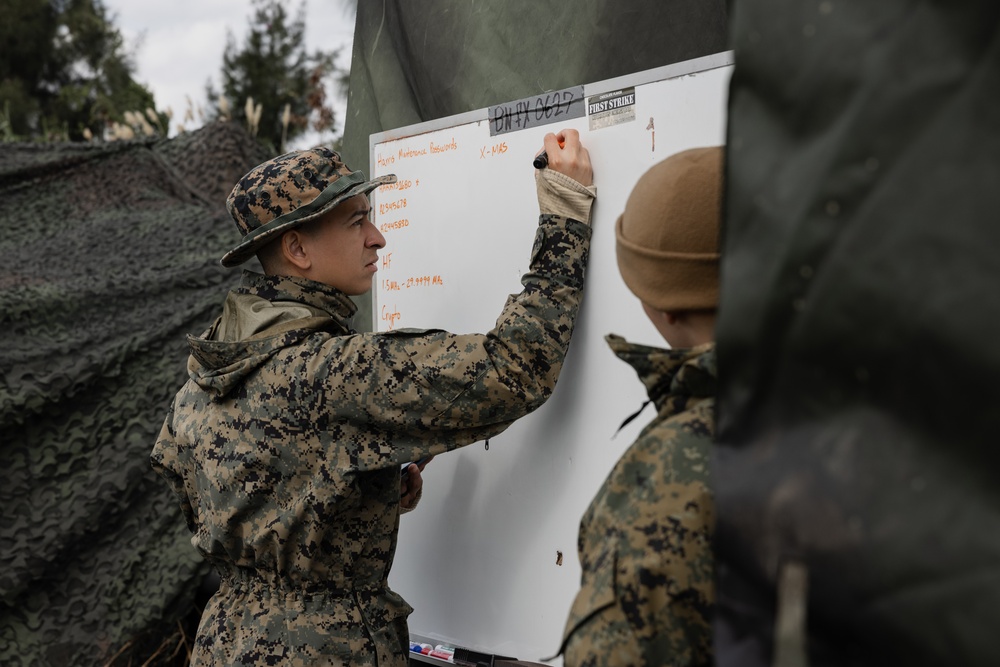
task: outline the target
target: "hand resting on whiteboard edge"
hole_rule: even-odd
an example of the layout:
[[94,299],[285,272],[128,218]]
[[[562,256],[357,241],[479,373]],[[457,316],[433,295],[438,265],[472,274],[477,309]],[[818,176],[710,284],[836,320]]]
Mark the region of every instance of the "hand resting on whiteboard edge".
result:
[[557,215],[587,223],[589,222],[592,203],[596,195],[596,188],[593,184],[593,173],[588,150],[580,143],[579,134],[576,130],[566,129],[557,134],[549,133],[544,138],[545,149],[549,157],[548,167],[535,172],[536,184],[540,213]]

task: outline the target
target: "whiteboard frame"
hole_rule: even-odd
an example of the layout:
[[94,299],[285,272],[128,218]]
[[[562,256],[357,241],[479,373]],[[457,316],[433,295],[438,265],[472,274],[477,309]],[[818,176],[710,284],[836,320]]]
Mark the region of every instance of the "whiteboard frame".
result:
[[[637,86],[687,75],[694,74],[734,64],[734,51],[726,51],[657,68],[583,85],[585,97],[631,86]],[[483,108],[372,134],[369,138],[369,170],[371,174],[375,164],[375,149],[378,144],[407,138],[416,135],[489,119],[489,107]]]

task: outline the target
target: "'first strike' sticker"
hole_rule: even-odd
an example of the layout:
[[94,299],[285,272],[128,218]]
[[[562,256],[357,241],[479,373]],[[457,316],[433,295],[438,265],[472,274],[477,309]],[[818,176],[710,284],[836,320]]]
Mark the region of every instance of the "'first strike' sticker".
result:
[[636,120],[635,101],[635,91],[634,87],[627,88],[592,96],[587,99],[587,111],[589,122],[589,127],[591,131]]

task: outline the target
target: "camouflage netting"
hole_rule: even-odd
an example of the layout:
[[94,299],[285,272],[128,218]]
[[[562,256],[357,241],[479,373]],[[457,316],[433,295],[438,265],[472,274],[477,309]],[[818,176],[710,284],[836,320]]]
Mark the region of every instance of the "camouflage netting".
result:
[[0,665],[105,665],[122,647],[157,646],[190,608],[206,569],[189,543],[189,535],[172,492],[150,469],[149,455],[169,401],[185,378],[186,334],[200,332],[210,324],[239,272],[222,269],[217,261],[239,236],[223,205],[231,186],[247,169],[269,156],[236,124],[217,124],[172,140],[101,144],[4,144],[0,152],[0,322],[4,337],[0,353],[0,445],[2,453],[0,541]]

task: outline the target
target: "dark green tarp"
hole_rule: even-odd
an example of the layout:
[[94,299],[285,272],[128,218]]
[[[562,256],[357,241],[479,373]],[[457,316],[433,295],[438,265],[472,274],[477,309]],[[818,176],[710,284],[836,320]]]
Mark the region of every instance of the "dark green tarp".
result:
[[567,2],[563,0],[507,0],[500,2],[460,0],[367,0],[358,4],[344,147],[347,164],[368,166],[370,134],[524,98],[540,92],[577,86],[658,67],[726,50],[726,9],[724,0],[595,0]]
[[124,646],[123,660],[150,655],[189,608],[206,570],[192,546],[175,497],[149,467],[149,454],[171,398],[186,377],[186,334],[202,332],[212,321],[237,273],[220,268],[217,260],[239,237],[223,205],[230,187],[248,168],[266,157],[239,126],[220,123],[169,141],[91,144],[2,144],[0,153],[0,505],[0,665],[104,666]]
[[731,32],[736,59],[729,108],[727,205],[718,346],[721,393],[718,408],[720,446],[714,468],[719,517],[718,546],[723,569],[717,642],[719,665],[772,665],[777,575],[787,563],[806,567],[808,657],[811,665],[999,665],[998,612],[1000,602],[1000,324],[1000,5],[993,1],[748,0],[732,3]]

